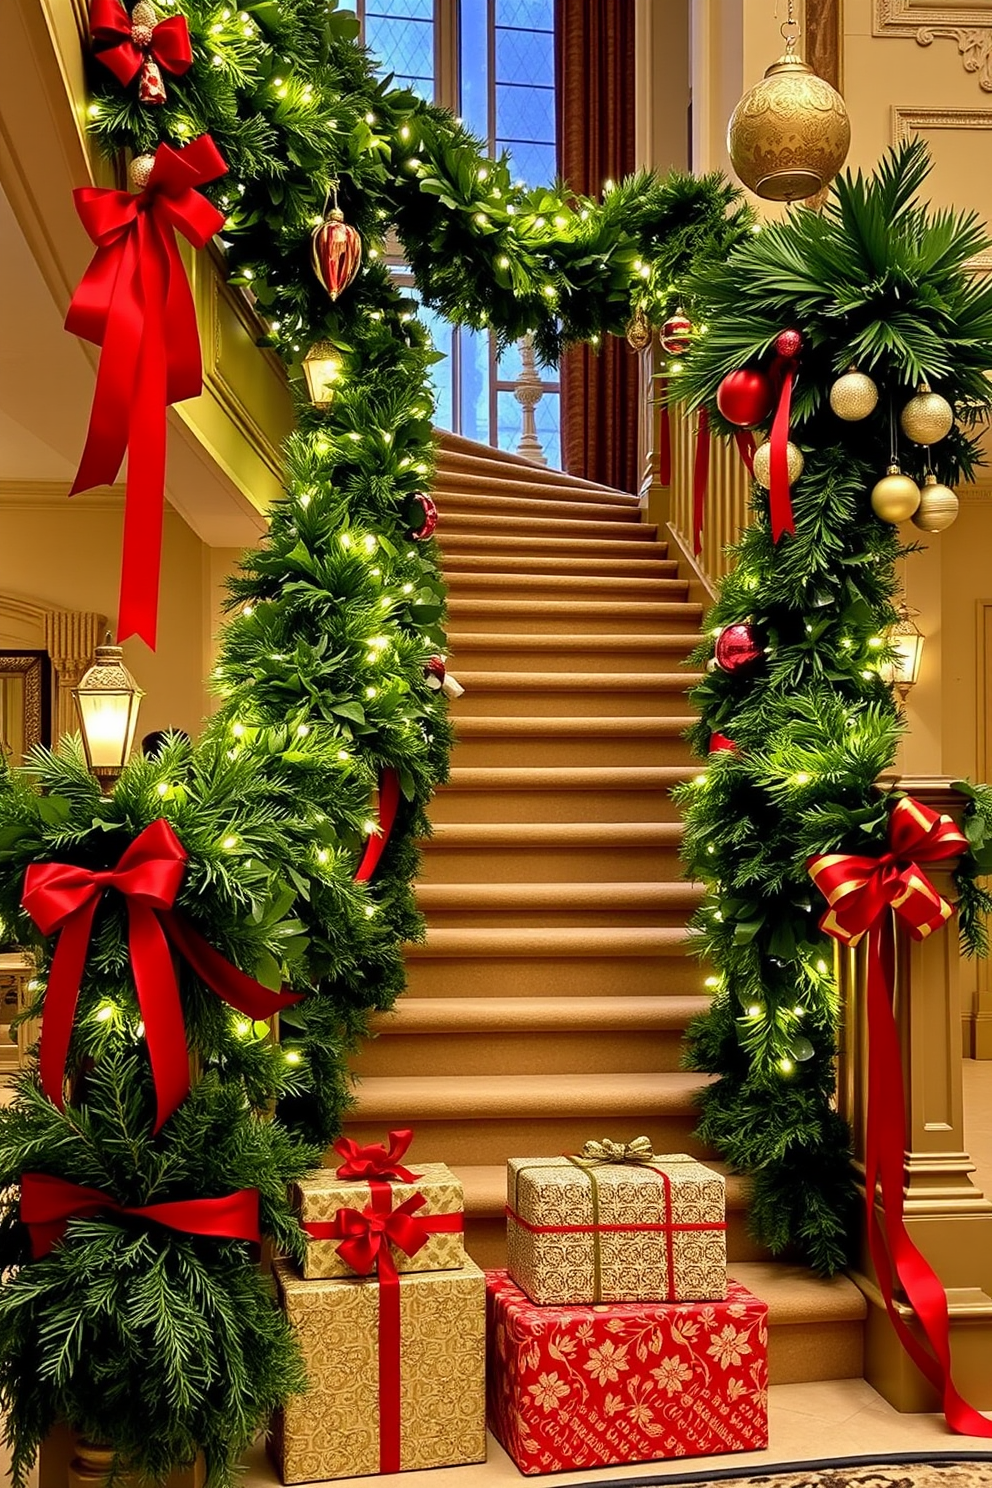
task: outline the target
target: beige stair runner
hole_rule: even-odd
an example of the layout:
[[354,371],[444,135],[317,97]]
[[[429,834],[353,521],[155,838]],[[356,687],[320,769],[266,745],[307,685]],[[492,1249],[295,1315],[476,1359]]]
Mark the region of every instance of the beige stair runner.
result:
[[[346,1130],[360,1140],[378,1140],[392,1124],[416,1127],[412,1159],[448,1161],[465,1181],[468,1249],[482,1266],[504,1263],[505,1162],[508,1156],[573,1151],[591,1136],[649,1134],[657,1150],[705,1153],[694,1136],[695,1098],[708,1078],[679,1068],[686,1023],[707,1006],[704,971],[686,951],[686,923],[702,891],[682,879],[678,854],[682,829],[669,789],[699,771],[681,734],[691,719],[685,691],[696,678],[682,664],[698,637],[702,616],[656,528],[641,521],[638,499],[445,434],[442,440],[435,492],[449,604],[449,666],[467,691],[452,707],[457,736],[450,781],[432,802],[433,838],[426,844],[418,900],[427,920],[426,942],[408,947],[408,990],[356,1061],[357,1104]],[[728,1242],[732,1272],[770,1303],[772,1377],[777,1383],[861,1374],[863,1299],[846,1277],[828,1281],[766,1258],[746,1232],[746,1183],[728,1178]]]

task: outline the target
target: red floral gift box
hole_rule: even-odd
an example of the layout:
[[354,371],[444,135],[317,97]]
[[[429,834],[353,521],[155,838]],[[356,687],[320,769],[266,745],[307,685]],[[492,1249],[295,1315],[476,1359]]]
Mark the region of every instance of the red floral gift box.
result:
[[726,1301],[709,1304],[626,1303],[561,1307],[534,1305],[504,1271],[487,1272],[488,1426],[523,1473],[530,1475],[674,1458],[764,1449],[767,1445],[767,1306],[735,1281],[730,1281]]

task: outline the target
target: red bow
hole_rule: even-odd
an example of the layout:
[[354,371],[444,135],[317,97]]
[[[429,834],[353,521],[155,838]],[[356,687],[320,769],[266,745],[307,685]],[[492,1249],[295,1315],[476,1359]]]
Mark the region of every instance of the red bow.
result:
[[52,863],[28,866],[21,904],[46,937],[61,931],[49,972],[39,1053],[39,1070],[43,1090],[60,1110],[64,1108],[63,1084],[76,1007],[96,909],[104,891],[113,888],[124,896],[128,907],[130,957],[156,1091],[156,1132],[189,1093],[189,1072],[183,1013],[169,945],[170,939],[203,982],[229,1004],[251,1019],[263,1019],[300,1000],[298,994],[275,994],[232,965],[172,908],[184,871],[186,852],[167,821],[160,819],[149,825],[126,849],[115,869],[95,872],[77,865]]
[[65,323],[68,330],[102,347],[87,441],[70,495],[115,480],[125,453],[129,453],[118,640],[138,634],[153,648],[155,644],[165,479],[166,407],[201,392],[202,369],[195,309],[175,236],[177,229],[199,249],[223,226],[224,216],[195,188],[225,173],[227,167],[208,134],[181,150],[160,144],[146,189],[138,194],[86,186],[73,192],[77,211],[97,250],[73,297]]
[[345,1160],[337,1169],[337,1176],[345,1179],[368,1180],[394,1178],[407,1183],[416,1182],[418,1176],[400,1164],[400,1160],[405,1154],[413,1139],[413,1129],[395,1129],[388,1132],[389,1148],[379,1142],[362,1146],[349,1137],[340,1137],[333,1145],[333,1150]]
[[33,1258],[39,1259],[48,1254],[62,1237],[70,1219],[104,1212],[141,1218],[189,1234],[238,1239],[260,1244],[259,1197],[256,1189],[245,1189],[221,1197],[189,1199],[135,1207],[124,1205],[95,1189],[80,1186],[51,1175],[26,1173],[21,1178],[20,1217],[29,1230]]
[[[992,1436],[992,1423],[962,1399],[952,1381],[947,1295],[937,1276],[909,1236],[904,1220],[905,1101],[899,1035],[892,1009],[894,982],[893,913],[899,916],[912,937],[921,940],[943,925],[955,913],[915,861],[932,863],[960,856],[969,844],[951,819],[905,796],[895,805],[889,821],[890,851],[878,857],[826,854],[809,859],[810,874],[829,902],[820,927],[848,947],[868,935],[867,988],[868,1059],[865,1173],[869,1249],[891,1323],[911,1359],[942,1398],[946,1420],[953,1430],[969,1435]],[[894,1303],[893,1271],[918,1319],[927,1347],[909,1329]],[[876,1194],[880,1187],[885,1227],[884,1234],[876,1210]]]
[[[148,59],[175,76],[180,76],[188,70],[193,60],[187,21],[183,15],[172,16],[153,25],[146,41],[140,30],[136,36],[134,20],[118,0],[92,0],[90,15],[91,34],[98,48],[95,52],[96,58],[113,73],[122,86],[128,86]],[[162,97],[153,101],[164,101],[164,90]]]

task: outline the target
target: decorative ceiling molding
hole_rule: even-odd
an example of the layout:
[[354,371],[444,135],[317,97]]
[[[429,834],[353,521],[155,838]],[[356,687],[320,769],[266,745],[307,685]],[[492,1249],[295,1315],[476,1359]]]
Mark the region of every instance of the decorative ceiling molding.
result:
[[970,0],[950,0],[942,6],[936,6],[923,0],[874,0],[872,34],[883,37],[912,37],[921,47],[929,47],[936,40],[951,40],[955,42],[965,71],[976,76],[982,91],[992,92],[992,5],[975,3]]

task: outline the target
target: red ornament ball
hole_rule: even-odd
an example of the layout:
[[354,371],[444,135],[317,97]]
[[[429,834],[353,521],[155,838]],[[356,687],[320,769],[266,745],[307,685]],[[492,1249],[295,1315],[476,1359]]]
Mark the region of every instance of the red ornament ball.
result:
[[755,628],[751,622],[747,621],[724,626],[716,640],[714,658],[721,670],[731,674],[747,671],[758,663],[764,655],[764,649],[758,639]]
[[716,732],[711,735],[708,748],[710,754],[721,752],[738,753],[738,746],[727,736],[720,732]]
[[439,691],[443,688],[446,676],[446,669],[444,661],[438,654],[428,659],[424,667],[425,680],[428,688],[434,691]]
[[431,497],[423,493],[417,493],[411,498],[409,516],[411,523],[420,519],[419,525],[411,528],[409,535],[413,540],[424,541],[431,537],[437,527],[438,519],[438,511],[435,503]]
[[763,422],[768,417],[773,405],[774,393],[771,381],[765,373],[756,369],[741,369],[727,375],[719,385],[716,397],[717,406],[720,413],[727,422],[743,427],[752,427]]
[[776,354],[784,359],[793,360],[798,356],[803,346],[803,336],[798,330],[790,328],[781,332],[774,342],[774,349]]
[[690,348],[692,325],[688,318],[681,314],[677,313],[663,323],[661,334],[661,347],[668,355],[677,356],[682,354]]

